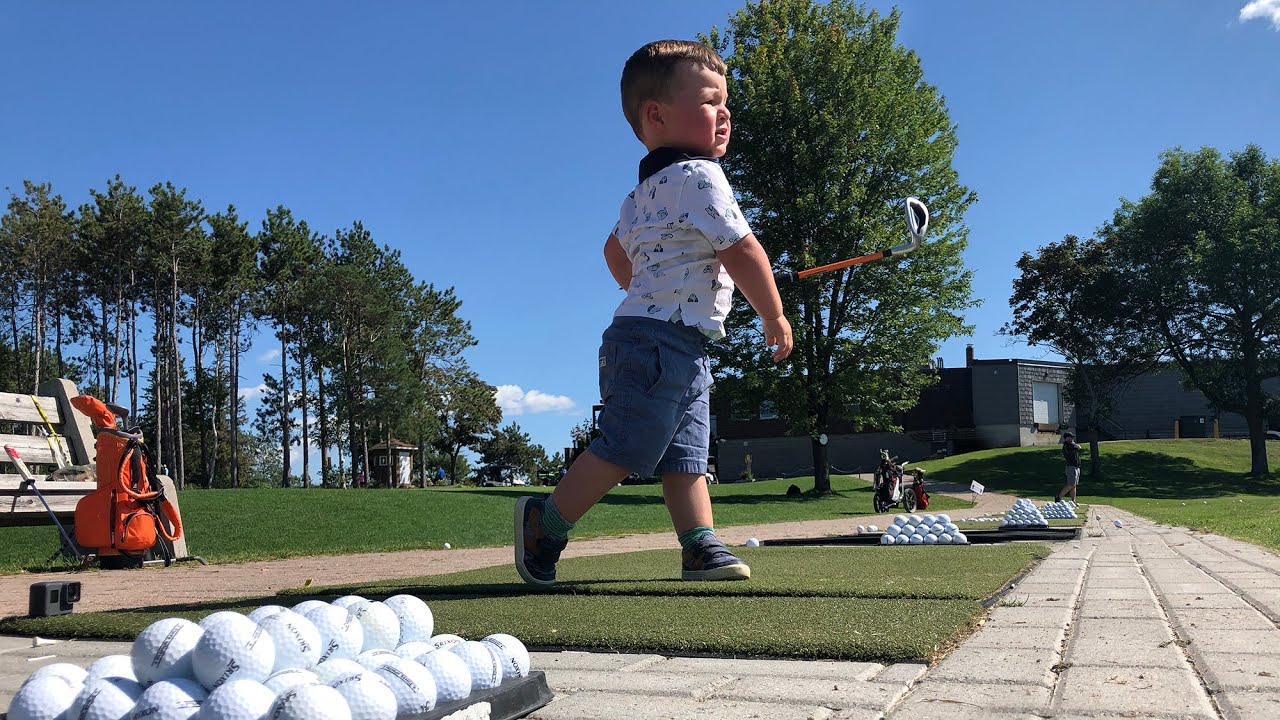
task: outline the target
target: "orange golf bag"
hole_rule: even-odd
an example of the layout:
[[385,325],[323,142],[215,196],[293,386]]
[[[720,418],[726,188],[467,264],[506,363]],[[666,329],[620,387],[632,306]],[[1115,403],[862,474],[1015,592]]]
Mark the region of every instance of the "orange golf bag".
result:
[[165,496],[163,486],[156,476],[153,459],[139,428],[129,432],[117,429],[115,415],[106,404],[93,397],[82,395],[71,399],[72,405],[90,418],[96,428],[96,451],[97,489],[77,502],[74,525],[77,544],[95,550],[102,567],[140,566],[148,551],[158,551],[167,566],[174,560],[173,544],[182,534],[181,520],[176,508]]

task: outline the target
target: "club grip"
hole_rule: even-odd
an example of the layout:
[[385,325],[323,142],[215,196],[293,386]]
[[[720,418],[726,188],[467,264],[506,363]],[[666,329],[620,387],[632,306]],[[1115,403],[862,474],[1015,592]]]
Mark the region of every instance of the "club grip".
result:
[[775,286],[780,287],[784,286],[796,281],[798,278],[797,272],[790,270],[781,270],[774,273]]

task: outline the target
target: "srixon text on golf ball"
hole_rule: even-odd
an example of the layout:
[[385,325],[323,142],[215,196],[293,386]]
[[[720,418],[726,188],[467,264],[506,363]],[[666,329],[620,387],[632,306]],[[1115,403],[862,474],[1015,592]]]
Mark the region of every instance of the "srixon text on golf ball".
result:
[[267,717],[279,720],[399,720],[424,717],[438,705],[463,700],[471,694],[529,674],[531,657],[521,640],[499,632],[476,641],[449,634],[437,634],[431,609],[419,597],[401,594],[379,602],[352,595],[328,603],[310,599],[290,608],[266,605],[247,615],[226,611],[213,613],[197,623],[181,618],[160,619],[139,633],[128,655],[109,655],[94,662],[86,669],[66,662],[41,666],[26,679],[8,706],[9,720],[148,718],[152,720],[248,720]]

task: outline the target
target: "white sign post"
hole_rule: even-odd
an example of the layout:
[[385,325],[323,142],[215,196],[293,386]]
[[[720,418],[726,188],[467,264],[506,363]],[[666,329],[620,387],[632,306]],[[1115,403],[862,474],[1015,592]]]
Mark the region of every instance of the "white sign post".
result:
[[976,495],[982,495],[985,489],[984,486],[980,483],[976,481],[972,481],[970,487],[971,491]]

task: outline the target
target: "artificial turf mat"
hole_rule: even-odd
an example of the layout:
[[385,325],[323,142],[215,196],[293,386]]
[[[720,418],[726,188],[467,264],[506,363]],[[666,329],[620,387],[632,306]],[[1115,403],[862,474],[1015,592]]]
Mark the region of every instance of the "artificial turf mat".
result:
[[817,658],[889,662],[931,658],[965,633],[983,611],[982,601],[1049,551],[1045,545],[1020,543],[1006,546],[889,548],[742,548],[742,555],[753,567],[753,579],[744,582],[692,583],[675,582],[674,551],[664,550],[570,559],[559,566],[565,582],[546,592],[513,581],[514,569],[502,567],[413,580],[300,590],[267,597],[100,613],[76,613],[49,618],[0,618],[0,633],[128,640],[157,619],[179,616],[196,620],[217,610],[232,609],[244,612],[265,604],[295,605],[305,598],[330,599],[349,592],[375,598],[406,592],[424,597],[436,617],[436,631],[477,638],[496,631],[514,634],[531,647],[738,656]]
[[[682,582],[679,578],[679,553],[669,549],[577,558],[560,563],[556,586],[532,594],[560,593],[582,595],[683,595],[956,599],[980,600],[999,590],[1003,583],[1033,561],[1048,555],[1047,545],[1019,543],[998,546],[860,547],[814,547],[734,548],[734,552],[752,567],[752,579],[744,582]],[[509,565],[439,576],[282,591],[281,596],[321,596],[333,598],[347,593],[379,598],[400,592],[428,596],[526,596],[532,593]]]

